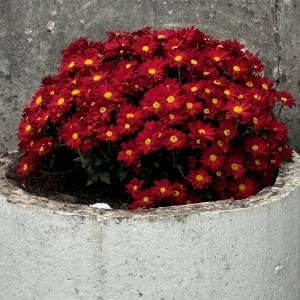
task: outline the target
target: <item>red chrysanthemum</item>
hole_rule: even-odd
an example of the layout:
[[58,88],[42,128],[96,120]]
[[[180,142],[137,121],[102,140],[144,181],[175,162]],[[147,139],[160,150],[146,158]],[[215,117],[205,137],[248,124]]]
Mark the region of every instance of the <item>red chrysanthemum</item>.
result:
[[102,181],[115,190],[125,190],[132,200],[128,209],[148,208],[171,205],[176,205],[230,198],[243,199],[274,182],[282,162],[292,159],[292,151],[288,144],[288,137],[286,125],[274,117],[273,110],[279,115],[283,107],[294,107],[295,99],[286,91],[278,91],[271,80],[263,76],[263,63],[239,42],[232,40],[220,41],[194,28],[152,30],[149,26],[133,32],[122,31],[108,32],[106,41],[90,41],[84,38],[79,39],[63,50],[61,64],[58,74],[44,78],[31,100],[25,107],[18,131],[19,149],[23,154],[16,173],[22,180],[45,170],[51,171],[52,165],[60,165],[59,159],[64,159],[62,155],[68,155],[67,160],[74,159],[74,169],[81,165],[92,184]]

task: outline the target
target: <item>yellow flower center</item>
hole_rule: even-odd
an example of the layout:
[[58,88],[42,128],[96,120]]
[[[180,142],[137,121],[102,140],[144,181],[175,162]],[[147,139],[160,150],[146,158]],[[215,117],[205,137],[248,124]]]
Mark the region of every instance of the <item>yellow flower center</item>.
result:
[[131,156],[133,152],[133,151],[129,149],[127,150],[126,151],[126,155]]
[[105,107],[100,107],[99,112],[101,113],[105,113],[107,110],[107,108]]
[[209,157],[209,159],[211,162],[215,162],[217,160],[217,156],[213,154],[212,153]]
[[193,65],[197,65],[198,63],[198,61],[194,59],[191,59],[191,64]]
[[198,88],[197,86],[193,86],[193,88],[192,86],[190,90],[192,91],[190,92],[195,92],[199,89]]
[[156,69],[152,68],[151,67],[148,71],[149,74],[151,75],[155,75],[156,73]]
[[262,87],[264,90],[268,90],[268,88],[269,88],[267,84],[263,83],[262,86]]
[[205,87],[205,91],[204,89],[205,93],[209,94],[210,93],[210,89],[206,88]]
[[57,102],[57,105],[62,106],[65,102],[64,98],[59,98]]
[[219,62],[220,61],[220,57],[219,56],[215,56],[214,58],[213,56],[213,60],[216,62]]
[[222,176],[222,172],[221,171],[217,171],[216,174],[218,177]]
[[161,187],[160,189],[160,193],[162,193],[162,194],[166,192],[167,191],[165,187]]
[[145,197],[144,196],[142,200],[144,203],[148,203],[150,199],[148,199],[150,198],[146,196]]
[[40,96],[39,95],[36,99],[36,105],[41,105],[42,101],[42,97]]
[[177,197],[180,195],[180,192],[176,190],[173,192],[173,194],[176,198]]
[[132,113],[127,113],[126,116],[127,119],[131,119],[135,117],[136,116]]
[[45,151],[43,150],[45,150],[43,146],[42,145],[39,149],[40,154],[41,153]]
[[224,89],[224,94],[227,96],[231,95],[230,94],[230,92],[227,88],[225,91]]
[[257,151],[259,149],[258,145],[252,145],[252,147],[251,147],[253,151]]
[[204,76],[208,76],[210,73],[211,72],[205,71],[203,73]]
[[211,111],[207,108],[206,108],[203,110],[205,114],[209,114],[210,112]]
[[256,124],[258,123],[258,118],[254,117],[253,118],[253,123]]
[[108,92],[105,92],[103,96],[104,96],[105,99],[110,100],[112,97],[113,96],[111,92],[110,91],[106,91]]
[[200,135],[205,135],[206,134],[206,130],[204,129],[199,129],[198,132]]
[[233,163],[231,164],[231,168],[233,171],[237,171],[239,169],[239,165],[237,163]]
[[151,143],[151,139],[149,138],[147,138],[144,143],[146,144],[144,145],[150,145]]
[[169,118],[170,120],[174,120],[175,119],[175,115],[173,114],[169,114]]
[[214,105],[218,104],[218,99],[216,98],[214,98],[211,100]]
[[142,51],[146,52],[150,51],[148,50],[150,49],[148,45],[144,45],[142,48]]
[[218,80],[214,80],[213,83],[216,85],[220,85],[222,83]]
[[23,170],[24,172],[27,171],[28,167],[28,164],[26,162],[23,166]]
[[204,178],[202,175],[198,174],[197,174],[195,178],[197,180],[195,181],[201,182]]
[[177,62],[181,62],[183,58],[181,55],[176,55],[178,56],[175,56],[174,60]]
[[260,164],[261,166],[261,163],[259,159],[256,159],[255,162],[255,164],[259,166]]
[[240,67],[236,65],[233,66],[233,71],[236,72],[240,72]]
[[129,129],[131,127],[129,123],[127,123],[124,125],[125,129]]
[[254,85],[251,81],[247,81],[246,84],[246,86],[250,88],[254,86]]
[[240,184],[239,187],[238,187],[241,192],[244,192],[246,189],[246,185],[244,184]]
[[178,139],[176,135],[172,135],[169,139],[169,140],[171,143],[175,143],[179,140]]
[[76,89],[72,90],[71,94],[74,96],[79,95],[80,94],[80,90],[79,89]]
[[100,81],[102,78],[102,76],[98,74],[97,74],[93,76],[93,80],[96,81]]
[[189,102],[186,103],[186,108],[190,110],[191,109],[193,108],[193,103]]
[[56,93],[52,90],[49,94],[52,96]]
[[243,108],[240,106],[235,106],[233,109],[234,112],[238,114],[241,114],[243,112]]
[[223,132],[225,136],[230,136],[231,132],[229,129],[225,129]]
[[108,137],[112,137],[113,135],[112,131],[108,130],[110,131],[106,131],[106,136]]
[[253,96],[255,100],[261,100],[261,96],[257,94],[256,94]]
[[70,69],[74,67],[75,66],[75,62],[73,61],[69,63],[68,68],[70,68]]
[[88,66],[92,65],[94,63],[92,59],[86,59],[84,62],[85,65]]
[[175,97],[174,96],[170,96],[167,98],[167,102],[170,104],[173,104],[175,101]]
[[78,138],[78,133],[76,132],[75,131],[72,135],[72,139],[75,140],[79,139]]
[[132,65],[129,63],[125,65],[125,67],[127,70],[131,68]]
[[285,97],[281,97],[280,100],[285,103],[286,101],[287,103],[287,98]]
[[154,109],[158,109],[162,106],[161,105],[159,102],[155,101],[152,106]]
[[27,126],[26,124],[25,131],[27,132],[31,131],[32,127],[29,123]]
[[165,35],[161,34],[160,34],[156,37],[159,39],[165,39],[167,37]]

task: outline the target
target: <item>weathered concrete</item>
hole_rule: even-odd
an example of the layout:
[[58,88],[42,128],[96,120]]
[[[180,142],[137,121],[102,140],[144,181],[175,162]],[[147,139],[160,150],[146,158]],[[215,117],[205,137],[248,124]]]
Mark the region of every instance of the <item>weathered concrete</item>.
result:
[[86,206],[64,204],[28,194],[12,185],[4,176],[9,160],[6,156],[0,160],[0,299],[19,300],[85,299],[94,300],[170,299],[181,300],[239,300],[243,299],[260,300],[300,300],[300,158],[295,154],[295,162],[284,165],[274,186],[266,189],[247,201],[223,201],[157,209],[140,212],[129,212],[120,210],[104,211]]
[[[145,25],[157,27],[194,25],[211,34],[221,39],[236,38],[244,42],[247,47],[262,58],[266,65],[266,74],[277,81],[280,87],[289,89],[300,102],[299,94],[300,88],[299,74],[300,36],[300,5],[298,0],[225,0],[167,0],[163,1],[155,0],[118,0],[114,1],[102,0],[83,1],[79,0],[57,0],[49,1],[29,0],[25,1],[13,0],[0,0],[0,134],[0,152],[9,149],[14,149],[16,145],[15,134],[24,104],[28,102],[43,76],[56,71],[59,63],[59,53],[68,43],[82,35],[97,39],[104,38],[104,31],[118,29],[136,29]],[[300,152],[300,137],[299,133],[300,117],[298,104],[298,109],[284,112],[284,118],[288,123],[293,144]]]

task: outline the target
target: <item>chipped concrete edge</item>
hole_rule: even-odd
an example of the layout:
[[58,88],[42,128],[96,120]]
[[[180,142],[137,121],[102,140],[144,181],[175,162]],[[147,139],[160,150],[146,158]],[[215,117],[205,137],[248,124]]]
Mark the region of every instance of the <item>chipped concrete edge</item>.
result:
[[86,205],[64,203],[28,193],[15,185],[6,177],[8,166],[12,163],[12,159],[6,154],[0,156],[0,201],[5,201],[14,204],[48,211],[52,213],[74,216],[81,218],[93,218],[99,221],[104,221],[110,219],[127,219],[131,218],[144,219],[157,219],[173,217],[183,217],[192,214],[217,213],[224,211],[240,210],[269,204],[280,200],[287,197],[297,186],[300,186],[300,157],[295,151],[293,154],[293,161],[284,163],[281,168],[277,178],[275,184],[260,191],[257,195],[250,197],[245,200],[226,200],[211,202],[204,202],[196,204],[192,204],[186,205],[165,207],[153,209],[133,211],[128,211],[120,209],[111,210],[109,211],[90,207]]

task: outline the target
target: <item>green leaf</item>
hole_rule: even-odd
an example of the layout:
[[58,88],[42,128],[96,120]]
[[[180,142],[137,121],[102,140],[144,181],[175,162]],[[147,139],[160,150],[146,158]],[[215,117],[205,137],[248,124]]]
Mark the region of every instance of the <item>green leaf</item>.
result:
[[104,171],[105,172],[98,173],[98,178],[103,182],[108,184],[112,183],[110,181],[110,177],[109,173]]

